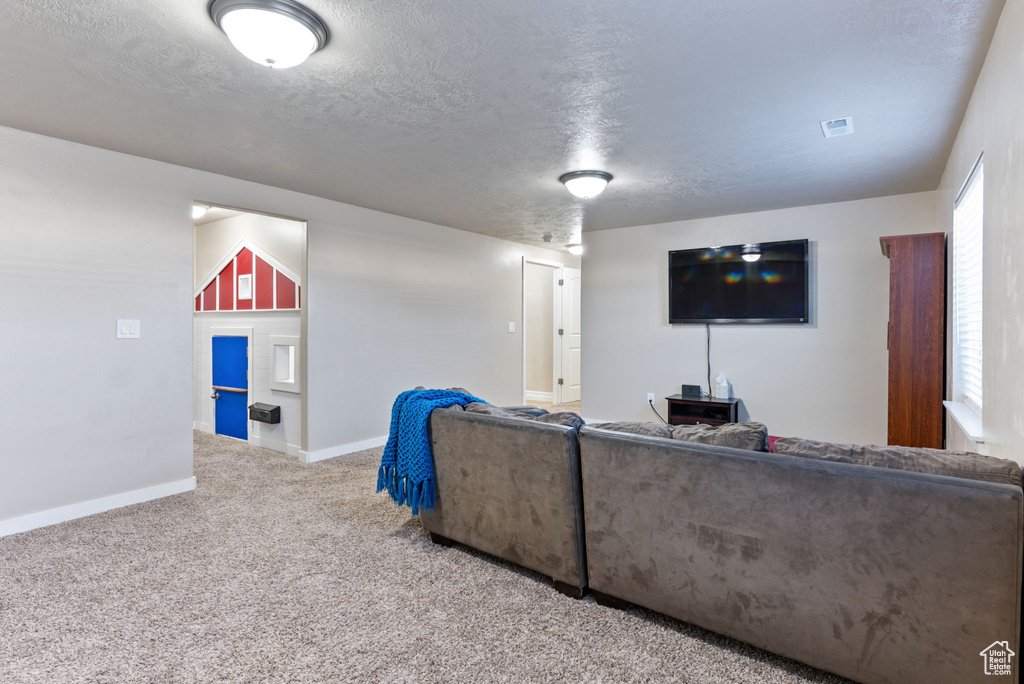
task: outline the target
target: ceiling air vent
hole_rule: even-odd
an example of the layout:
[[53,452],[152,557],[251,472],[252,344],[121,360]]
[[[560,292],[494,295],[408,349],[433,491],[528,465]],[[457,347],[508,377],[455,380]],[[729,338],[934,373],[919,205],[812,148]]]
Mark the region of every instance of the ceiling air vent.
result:
[[852,117],[844,117],[836,119],[823,121],[819,122],[825,138],[830,138],[853,133],[854,131]]

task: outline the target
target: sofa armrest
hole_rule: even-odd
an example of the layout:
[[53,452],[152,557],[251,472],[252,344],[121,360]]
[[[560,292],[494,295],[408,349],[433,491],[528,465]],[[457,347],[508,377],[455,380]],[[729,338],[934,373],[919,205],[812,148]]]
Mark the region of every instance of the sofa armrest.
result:
[[468,412],[435,411],[430,416],[435,473],[436,507],[420,511],[422,526],[429,532],[497,556],[546,575],[559,582],[581,589],[587,587],[578,430],[562,425]]

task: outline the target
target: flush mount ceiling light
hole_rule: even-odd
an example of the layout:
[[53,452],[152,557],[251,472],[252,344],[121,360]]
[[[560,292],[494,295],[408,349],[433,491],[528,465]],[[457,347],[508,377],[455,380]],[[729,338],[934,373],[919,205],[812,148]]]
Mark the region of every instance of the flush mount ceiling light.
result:
[[607,172],[592,170],[587,171],[575,171],[564,174],[559,179],[574,196],[584,199],[593,198],[603,191],[613,176]]
[[209,8],[210,16],[243,55],[262,65],[278,69],[288,68],[302,63],[312,54],[325,46],[329,35],[325,23],[312,11],[292,0],[213,0]]
[[197,204],[193,204],[192,211],[192,216],[193,220],[199,219],[207,213],[209,207],[203,205]]
[[741,255],[742,259],[748,262],[757,262],[761,257],[761,253],[758,245],[752,244],[747,244],[743,247]]
[[570,244],[566,244],[566,248],[571,254],[576,255],[581,255],[583,252],[583,248],[582,244],[576,243],[572,243]]

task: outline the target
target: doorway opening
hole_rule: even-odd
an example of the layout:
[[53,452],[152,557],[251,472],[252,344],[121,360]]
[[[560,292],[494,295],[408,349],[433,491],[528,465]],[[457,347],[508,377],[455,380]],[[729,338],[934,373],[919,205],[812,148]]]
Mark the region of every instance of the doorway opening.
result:
[[204,204],[206,212],[194,220],[194,429],[244,440],[261,447],[301,457],[305,447],[305,378],[306,222],[233,208]]
[[541,406],[549,409],[579,411],[582,391],[580,367],[581,354],[580,302],[581,270],[555,262],[523,258],[523,400],[525,404]]

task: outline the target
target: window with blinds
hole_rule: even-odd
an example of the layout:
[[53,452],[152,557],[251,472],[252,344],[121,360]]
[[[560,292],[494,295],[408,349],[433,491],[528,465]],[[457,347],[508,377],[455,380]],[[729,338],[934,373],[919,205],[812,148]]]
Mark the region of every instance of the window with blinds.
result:
[[953,271],[952,276],[953,298],[953,399],[965,403],[981,413],[983,390],[982,382],[983,250],[983,163],[980,158],[955,203],[953,227]]

